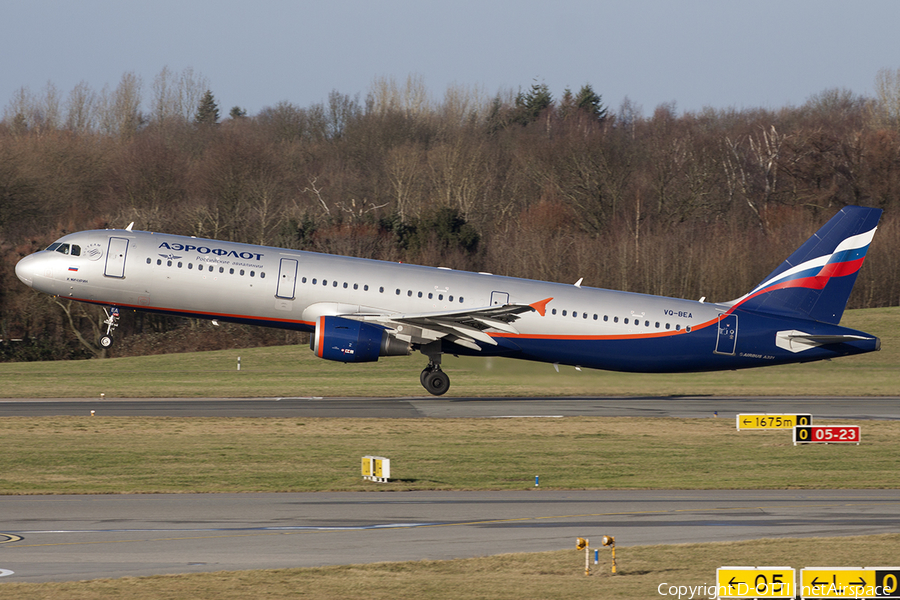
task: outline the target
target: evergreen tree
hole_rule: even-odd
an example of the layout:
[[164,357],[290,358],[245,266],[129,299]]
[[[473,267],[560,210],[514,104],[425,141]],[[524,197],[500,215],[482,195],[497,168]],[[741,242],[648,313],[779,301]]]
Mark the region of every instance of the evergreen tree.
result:
[[210,90],[207,90],[204,94],[200,101],[195,119],[195,122],[199,125],[209,124],[212,125],[218,123],[219,115],[218,107]]
[[552,105],[553,101],[548,85],[545,83],[534,83],[527,94],[520,92],[516,99],[516,104],[519,114],[519,121],[524,125],[533,122],[537,120],[541,112]]
[[564,91],[559,104],[558,112],[561,118],[565,119],[574,113],[577,107],[574,96],[570,88],[567,87]]
[[589,84],[585,84],[580,90],[574,102],[578,108],[586,111],[600,121],[604,120],[607,116],[607,108],[602,103],[600,95],[596,94]]

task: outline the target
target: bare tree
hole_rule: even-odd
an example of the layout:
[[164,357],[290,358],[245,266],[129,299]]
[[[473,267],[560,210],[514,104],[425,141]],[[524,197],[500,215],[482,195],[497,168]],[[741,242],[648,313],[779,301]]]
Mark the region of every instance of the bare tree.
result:
[[193,120],[204,94],[210,88],[208,79],[202,75],[194,72],[193,68],[187,67],[182,72],[177,74],[171,71],[166,65],[155,78],[152,87],[152,102],[150,119],[158,124],[174,118],[188,123]]
[[418,147],[408,144],[393,148],[386,157],[385,166],[393,192],[394,208],[402,223],[408,222],[409,218],[418,214],[417,208],[412,204],[421,197],[422,189],[422,152]]
[[132,137],[138,130],[143,119],[140,111],[142,79],[132,72],[124,73],[119,84],[113,92],[109,92],[107,88],[103,90],[99,104],[100,108],[100,126],[103,133],[125,139]]
[[70,93],[68,98],[66,116],[66,128],[77,133],[86,133],[94,130],[97,120],[97,95],[86,82],[82,81],[75,86]]
[[874,121],[878,127],[889,127],[900,130],[900,68],[893,70],[884,68],[879,70],[876,76],[875,86],[876,100],[873,112]]
[[755,216],[764,232],[771,232],[769,217],[769,205],[776,191],[779,165],[783,145],[788,136],[779,134],[773,124],[768,130],[763,127],[757,135],[748,135],[746,147],[741,141],[735,142],[726,136],[726,144],[731,156],[726,156],[723,163],[730,196],[734,197],[735,193],[739,191]]

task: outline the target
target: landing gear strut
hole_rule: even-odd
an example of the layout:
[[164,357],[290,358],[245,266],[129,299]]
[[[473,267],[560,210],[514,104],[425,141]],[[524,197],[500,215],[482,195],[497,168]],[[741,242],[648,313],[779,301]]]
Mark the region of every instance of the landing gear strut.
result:
[[435,355],[429,355],[429,365],[421,372],[420,381],[424,388],[430,393],[434,395],[442,395],[449,389],[450,383],[450,378],[440,369],[440,354]]
[[99,340],[100,347],[107,348],[111,346],[113,342],[112,332],[118,327],[119,311],[117,307],[111,307],[109,311],[104,307],[102,307],[107,317],[107,319],[102,323],[107,325],[107,329],[106,334],[102,335]]

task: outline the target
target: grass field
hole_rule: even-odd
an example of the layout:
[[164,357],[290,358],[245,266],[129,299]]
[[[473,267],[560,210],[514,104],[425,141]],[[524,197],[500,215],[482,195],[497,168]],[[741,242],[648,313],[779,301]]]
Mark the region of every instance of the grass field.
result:
[[[36,398],[135,397],[417,396],[426,395],[417,378],[426,361],[421,355],[387,358],[375,363],[349,365],[320,360],[305,346],[265,348],[101,360],[0,364],[0,398],[32,397]],[[551,365],[493,358],[444,357],[444,369],[453,380],[447,396],[684,395],[834,395],[900,396],[900,307],[849,311],[841,324],[879,336],[883,343],[883,351],[824,362],[712,373],[678,374],[633,374],[586,370],[579,372],[570,367],[561,367],[557,374]],[[241,371],[237,371],[238,356],[241,360]],[[116,342],[128,344],[127,337]]]
[[[461,560],[374,564],[304,569],[228,572],[42,584],[0,583],[0,594],[18,600],[44,600],[48,599],[85,600],[126,597],[130,600],[162,600],[166,599],[223,600],[248,598],[326,600],[337,598],[363,598],[375,600],[417,599],[426,600],[452,598],[459,600],[491,599],[502,600],[605,598],[644,600],[655,598],[677,598],[671,586],[715,586],[716,568],[727,565],[776,565],[796,568],[798,582],[800,568],[818,566],[896,566],[900,534],[841,538],[771,539],[742,542],[617,548],[617,576],[609,575],[610,552],[602,548],[599,563],[591,576],[584,576],[584,552],[573,550],[527,554],[512,554]],[[698,598],[711,598],[707,592]]]
[[[502,490],[531,489],[537,474],[544,489],[673,489],[900,488],[900,471],[896,467],[896,441],[900,436],[900,421],[861,422],[863,444],[793,446],[790,432],[738,432],[732,419],[597,418],[593,417],[510,419],[355,419],[140,418],[88,417],[0,418],[0,494],[329,491],[334,490]],[[371,454],[391,457],[393,481],[386,484],[369,483],[360,478],[360,457]]]

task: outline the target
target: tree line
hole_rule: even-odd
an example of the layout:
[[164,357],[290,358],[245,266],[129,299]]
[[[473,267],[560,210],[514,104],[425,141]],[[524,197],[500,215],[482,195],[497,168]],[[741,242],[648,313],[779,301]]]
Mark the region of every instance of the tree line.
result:
[[[853,307],[900,305],[900,260],[892,250],[900,241],[900,70],[879,72],[874,98],[838,89],[822,91],[801,105],[774,109],[707,109],[679,114],[674,104],[658,105],[648,117],[629,99],[613,110],[589,84],[563,91],[557,99],[543,82],[489,96],[476,87],[454,86],[434,100],[420,77],[376,79],[364,97],[332,91],[325,102],[302,107],[284,101],[253,114],[234,106],[223,118],[207,80],[189,69],[177,74],[163,68],[144,97],[141,79],[126,73],[116,88],[95,92],[82,83],[65,96],[50,84],[41,94],[22,89],[5,108],[0,126],[0,327],[0,358],[9,359],[105,356],[95,343],[102,319],[100,308],[71,304],[35,293],[14,278],[15,261],[71,231],[134,224],[141,229],[566,282],[584,278],[584,285],[715,301],[734,299],[749,290],[840,208],[854,203],[886,210],[849,306]],[[296,335],[279,332],[230,333],[204,324],[135,314],[122,325],[134,336],[111,353],[144,352],[297,341]]]

